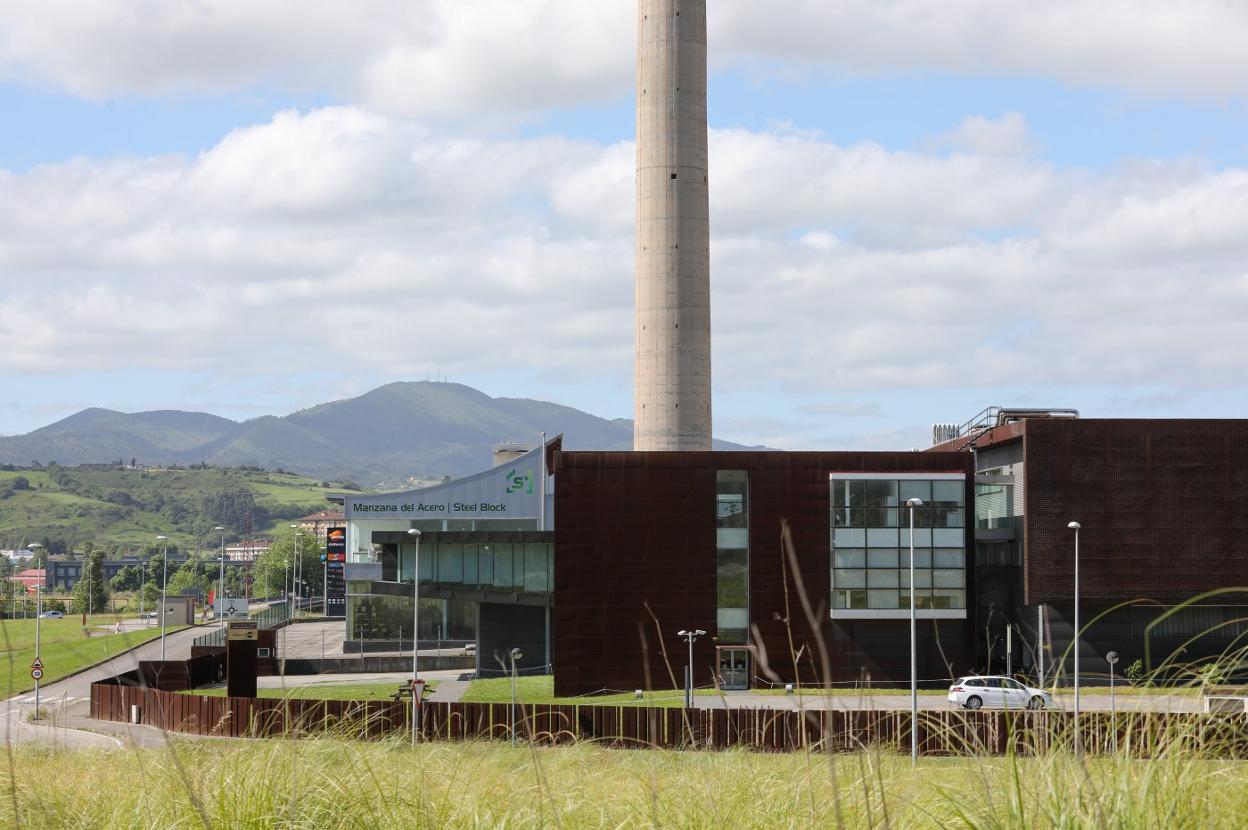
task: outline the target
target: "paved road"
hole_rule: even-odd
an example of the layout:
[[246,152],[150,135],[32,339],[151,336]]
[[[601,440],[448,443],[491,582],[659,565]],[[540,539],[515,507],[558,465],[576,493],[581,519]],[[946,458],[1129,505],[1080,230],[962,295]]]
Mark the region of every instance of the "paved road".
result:
[[[78,748],[120,745],[117,737],[107,737],[96,732],[118,732],[111,726],[99,727],[100,722],[88,719],[91,683],[137,668],[139,660],[160,659],[161,646],[158,638],[131,651],[100,664],[77,675],[43,686],[40,692],[40,722],[31,722],[35,707],[35,693],[28,692],[0,702],[0,730],[8,741],[15,743],[41,742]],[[190,656],[191,642],[205,631],[195,627],[166,635],[166,659],[184,659]],[[159,732],[146,727],[132,728],[117,723],[124,733],[142,745],[158,745],[164,742]]]
[[[697,695],[694,700],[697,708],[715,709],[730,708],[805,709],[870,710],[909,710],[910,698],[906,694],[846,695],[823,696],[811,694],[796,696],[761,694],[746,692],[728,692],[721,695]],[[1202,700],[1198,695],[1117,695],[1113,701],[1113,708],[1120,711],[1183,712],[1201,712]],[[1094,694],[1082,692],[1080,702],[1082,711],[1111,711],[1111,697],[1098,691]],[[925,710],[948,710],[957,708],[942,695],[918,695],[918,708]],[[1073,710],[1073,695],[1060,694],[1055,697],[1056,709]]]

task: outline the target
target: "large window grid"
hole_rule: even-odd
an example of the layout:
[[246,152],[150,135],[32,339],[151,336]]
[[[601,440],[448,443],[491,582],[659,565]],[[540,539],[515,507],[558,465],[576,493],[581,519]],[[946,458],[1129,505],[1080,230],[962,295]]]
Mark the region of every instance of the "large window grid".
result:
[[909,609],[910,595],[910,510],[904,503],[911,498],[921,498],[925,506],[915,509],[915,604],[917,609],[964,610],[966,605],[965,502],[964,478],[927,479],[915,477],[857,479],[833,477],[831,481],[832,605],[837,610],[883,611]]
[[722,644],[748,643],[748,578],[749,556],[748,533],[748,475],[746,471],[722,470],[717,472],[716,514],[717,540],[717,641]]

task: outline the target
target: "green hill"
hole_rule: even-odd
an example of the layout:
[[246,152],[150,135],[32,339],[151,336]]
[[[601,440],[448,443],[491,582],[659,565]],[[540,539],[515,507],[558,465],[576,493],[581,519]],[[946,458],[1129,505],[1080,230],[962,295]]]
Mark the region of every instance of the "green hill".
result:
[[150,544],[157,535],[166,535],[183,549],[216,546],[219,537],[211,529],[219,524],[228,528],[227,541],[251,533],[268,536],[285,528],[290,520],[327,507],[328,492],[356,492],[345,485],[283,473],[232,468],[158,469],[129,469],[118,467],[53,467],[0,470],[0,547],[9,548],[32,541],[44,542],[54,551],[88,542],[129,552]]

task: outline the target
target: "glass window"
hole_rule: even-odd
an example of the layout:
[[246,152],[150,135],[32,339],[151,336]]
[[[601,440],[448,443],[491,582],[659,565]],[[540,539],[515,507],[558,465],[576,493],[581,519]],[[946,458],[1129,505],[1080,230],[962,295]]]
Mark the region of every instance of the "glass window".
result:
[[896,528],[868,528],[866,532],[867,536],[866,547],[898,547],[899,541],[899,536]]
[[865,492],[865,482],[861,481],[841,480],[835,480],[832,485],[833,497],[833,505],[840,507],[859,506],[864,504]]
[[932,481],[933,496],[932,501],[934,506],[963,506],[965,483],[961,480]]
[[[932,588],[932,571],[928,569],[915,568],[915,587],[921,589]],[[910,574],[908,569],[903,569],[899,571],[900,575],[900,587],[909,589],[909,578]]]
[[833,580],[834,587],[841,589],[858,588],[866,587],[866,570],[843,570],[839,569],[834,571]]
[[437,546],[437,581],[446,584],[458,584],[463,582],[463,544],[442,544]]
[[[930,589],[922,588],[915,588],[915,608],[920,610],[932,608],[932,598]],[[908,588],[904,588],[899,594],[899,604],[901,608],[909,609],[910,592]]]
[[498,588],[509,589],[513,588],[513,544],[496,544],[494,548],[494,576],[493,585]]
[[899,585],[899,571],[892,569],[867,570],[867,588],[897,588]]
[[463,547],[463,583],[466,585],[475,585],[479,584],[478,545],[472,544],[465,544]]
[[866,566],[866,551],[861,549],[838,549],[834,551],[833,557],[834,567],[839,568],[861,568]]
[[915,480],[911,481],[899,481],[899,504],[904,505],[910,498],[920,498],[925,504],[931,501],[931,482],[926,480]]
[[871,568],[897,568],[899,563],[897,550],[894,549],[890,550],[869,550],[867,553],[867,565]]
[[899,607],[898,596],[898,591],[895,589],[886,589],[882,590],[867,590],[867,607],[873,609],[895,609]]
[[847,547],[852,548],[861,548],[866,546],[866,531],[862,529],[848,528],[837,528],[834,533],[834,542],[837,548]]
[[938,549],[933,552],[933,560],[935,567],[944,568],[961,568],[965,567],[965,558],[964,551],[959,548],[953,548],[951,549]]
[[964,543],[963,530],[959,528],[937,528],[932,530],[933,536],[933,545],[936,547],[963,547]]
[[745,528],[718,527],[717,530],[717,547],[722,548],[742,549],[743,550],[748,548],[748,530]]
[[898,510],[895,508],[869,508],[864,511],[857,511],[865,513],[865,525],[869,528],[889,528],[898,526]]
[[716,575],[717,609],[717,636],[721,642],[744,642],[747,638],[749,598],[749,525],[748,472],[740,470],[719,470],[716,475],[717,493],[717,552]]
[[870,507],[896,507],[898,503],[897,499],[898,485],[896,481],[888,480],[869,480],[865,483],[865,492],[864,505]]
[[494,569],[493,566],[494,559],[493,550],[494,545],[481,545],[479,548],[478,558],[479,564],[479,584],[488,586],[493,584]]
[[546,592],[550,590],[546,555],[547,543],[528,543],[524,545],[524,560],[523,591],[528,592]]
[[864,508],[834,508],[833,513],[833,519],[834,527],[865,527],[867,523],[867,517],[868,511]]
[[747,608],[747,583],[748,579],[747,568],[747,552],[740,550],[719,550],[717,554],[717,605],[721,608]]
[[965,570],[933,570],[933,586],[939,588],[960,588],[964,587]]
[[851,609],[865,609],[867,606],[867,594],[866,590],[859,589],[857,590],[837,590],[833,592],[833,600],[835,608]]
[[965,609],[965,595],[963,589],[942,589],[938,588],[933,590],[932,607],[939,609]]
[[933,527],[938,528],[960,528],[964,526],[964,513],[962,508],[955,508],[940,507],[934,508],[930,511],[930,522]]
[[[916,548],[925,548],[931,546],[931,529],[916,526],[914,533],[915,544]],[[900,545],[908,548],[910,544],[910,532],[907,524],[900,531]],[[908,523],[909,517],[904,517],[906,523]]]

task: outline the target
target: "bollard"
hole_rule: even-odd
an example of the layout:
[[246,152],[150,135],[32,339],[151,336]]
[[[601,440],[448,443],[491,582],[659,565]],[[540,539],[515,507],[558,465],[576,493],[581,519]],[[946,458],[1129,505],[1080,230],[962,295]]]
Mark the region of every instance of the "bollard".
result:
[[136,704],[132,704],[130,714],[130,724],[138,725],[142,723],[142,710],[140,706]]

